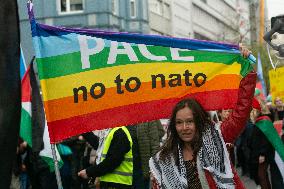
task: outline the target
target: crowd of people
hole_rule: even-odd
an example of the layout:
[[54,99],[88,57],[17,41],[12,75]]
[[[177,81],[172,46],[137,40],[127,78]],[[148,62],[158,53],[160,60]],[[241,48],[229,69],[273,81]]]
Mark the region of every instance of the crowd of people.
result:
[[[276,132],[272,122],[284,119],[284,104],[278,96],[274,100],[275,107],[271,105],[271,99],[262,99],[259,94],[255,92],[256,74],[254,70],[241,80],[238,94],[238,98],[235,108],[230,110],[219,110],[216,117],[211,117],[195,99],[184,99],[177,103],[173,110],[167,126],[163,126],[159,120],[136,125],[124,126],[104,130],[85,133],[79,136],[73,137],[57,145],[59,152],[64,163],[60,170],[63,189],[147,189],[151,188],[156,189],[173,188],[186,189],[190,188],[199,189],[213,188],[228,189],[232,188],[240,189],[245,188],[236,171],[235,167],[241,167],[242,175],[246,175],[253,179],[257,185],[263,189],[284,189],[284,178],[279,167],[284,166],[275,161],[275,154],[279,155],[281,161],[281,150],[284,150],[284,145],[279,135],[273,135],[273,139],[280,138],[272,141],[271,133]],[[49,167],[43,159],[29,147],[25,141],[19,140],[17,162],[13,174],[19,181],[21,189],[33,188],[49,189],[58,188],[54,172],[50,172]],[[241,52],[246,56],[250,53],[246,49]]]

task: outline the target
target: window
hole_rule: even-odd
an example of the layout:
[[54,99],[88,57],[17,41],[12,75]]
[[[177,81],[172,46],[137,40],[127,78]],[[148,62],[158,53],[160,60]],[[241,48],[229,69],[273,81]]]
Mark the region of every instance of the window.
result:
[[60,0],[60,12],[62,13],[77,12],[81,12],[83,9],[83,0]]
[[162,7],[163,5],[162,0],[153,0],[149,2],[149,5],[150,11],[160,15],[162,15],[163,11],[163,7]]
[[130,0],[130,16],[131,18],[135,18],[136,16],[136,0]]
[[162,15],[162,6],[163,4],[161,0],[157,0],[157,2],[155,4],[155,12],[158,14]]
[[111,7],[112,5],[112,12],[114,15],[118,15],[119,13],[119,6],[118,1],[120,0],[112,0]]
[[169,20],[171,16],[170,13],[171,15],[170,9],[170,5],[166,3],[164,5],[164,17],[168,18]]

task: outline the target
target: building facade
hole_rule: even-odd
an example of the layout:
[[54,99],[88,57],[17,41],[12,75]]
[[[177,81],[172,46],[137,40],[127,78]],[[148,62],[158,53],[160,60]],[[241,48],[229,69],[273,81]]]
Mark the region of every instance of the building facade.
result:
[[234,43],[240,43],[240,42],[249,44],[250,40],[249,0],[149,0],[149,17],[150,33],[185,38],[193,38],[197,39],[218,41]]
[[[88,28],[92,28],[100,30],[117,31],[125,31],[139,33],[150,33],[149,27],[148,0],[42,0],[40,1],[34,1],[34,11],[37,22],[57,26],[73,27]],[[18,1],[21,35],[21,41],[24,53],[28,62],[34,54],[32,46],[31,33],[27,12],[26,1],[18,0]]]
[[248,9],[250,4],[245,0],[192,0],[192,10],[193,27],[194,37],[200,39],[220,41],[234,43],[238,43],[244,39],[249,40],[249,13]]

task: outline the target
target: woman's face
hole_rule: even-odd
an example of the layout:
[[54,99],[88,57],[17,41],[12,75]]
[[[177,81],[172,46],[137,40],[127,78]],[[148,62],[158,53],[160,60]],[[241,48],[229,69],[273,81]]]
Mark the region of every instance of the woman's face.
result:
[[176,128],[178,135],[182,141],[187,142],[191,142],[193,139],[196,133],[196,126],[194,122],[192,110],[187,107],[185,107],[177,112],[176,117]]
[[276,106],[276,107],[280,107],[284,105],[283,104],[282,100],[278,97],[276,97],[274,101]]
[[260,115],[260,111],[254,108],[253,108],[250,113],[250,118],[253,123],[255,123],[256,118]]
[[228,118],[232,111],[231,109],[225,109],[227,110],[222,110],[220,115],[221,119],[221,121],[224,121]]

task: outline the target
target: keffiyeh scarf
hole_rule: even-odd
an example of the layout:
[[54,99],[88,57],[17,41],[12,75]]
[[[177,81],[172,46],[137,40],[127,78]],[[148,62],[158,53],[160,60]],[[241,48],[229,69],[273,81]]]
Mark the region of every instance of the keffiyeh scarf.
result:
[[105,130],[100,130],[97,135],[99,138],[99,143],[98,147],[97,152],[96,164],[99,164],[101,161],[101,157],[104,145],[105,140],[111,130],[112,129],[103,129]]
[[[214,127],[208,127],[203,134],[202,138],[203,142],[200,150],[197,157],[197,166],[199,178],[203,189],[208,188],[208,184],[204,173],[204,169],[210,172],[214,179],[218,189],[233,189],[235,188],[232,171],[231,167],[228,153],[226,149],[226,146],[221,136],[221,132],[218,128],[219,126]],[[172,154],[169,154],[169,158],[166,158],[164,161],[160,160],[160,151],[153,157],[149,161],[150,170],[159,184],[160,188],[165,189],[177,188],[182,189],[187,189],[188,187],[186,174],[186,170],[184,162],[182,153],[182,149],[178,145],[179,168],[175,163],[175,161]]]

